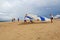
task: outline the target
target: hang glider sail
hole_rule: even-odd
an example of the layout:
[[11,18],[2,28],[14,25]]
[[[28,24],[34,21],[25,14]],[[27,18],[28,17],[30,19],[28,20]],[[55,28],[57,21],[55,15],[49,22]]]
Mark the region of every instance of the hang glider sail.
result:
[[46,17],[34,15],[32,14],[28,14],[25,16],[26,20],[28,19],[32,20],[30,19],[34,20],[45,21],[50,21],[50,19]]

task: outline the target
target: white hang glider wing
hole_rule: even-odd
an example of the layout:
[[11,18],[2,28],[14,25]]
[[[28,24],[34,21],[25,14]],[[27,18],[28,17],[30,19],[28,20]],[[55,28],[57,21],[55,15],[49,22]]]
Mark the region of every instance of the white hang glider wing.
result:
[[31,19],[35,20],[46,21],[50,21],[50,19],[46,17],[39,16],[31,14],[27,14],[26,19]]

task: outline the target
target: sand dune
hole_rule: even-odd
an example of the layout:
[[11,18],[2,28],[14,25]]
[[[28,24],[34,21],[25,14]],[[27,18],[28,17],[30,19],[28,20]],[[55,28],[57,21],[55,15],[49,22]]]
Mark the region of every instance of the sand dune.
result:
[[17,22],[0,22],[0,40],[60,40],[60,20],[54,20],[54,22],[53,23],[47,22],[42,23],[42,22],[33,23],[31,24],[32,23],[26,24],[25,24],[20,21],[19,23]]

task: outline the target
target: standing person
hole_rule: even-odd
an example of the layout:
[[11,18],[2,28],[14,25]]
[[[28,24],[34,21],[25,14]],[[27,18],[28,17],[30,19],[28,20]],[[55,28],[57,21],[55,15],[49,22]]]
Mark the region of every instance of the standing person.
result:
[[15,22],[15,18],[12,18],[12,22]]
[[33,23],[32,19],[30,19],[30,22]]
[[13,18],[13,22],[15,22],[15,18]]
[[27,23],[26,16],[28,15],[26,14],[24,18],[24,23]]
[[24,23],[26,23],[27,22],[25,18],[24,19]]
[[31,18],[30,17],[30,22],[33,23],[33,19]]
[[26,15],[24,18],[24,23],[28,22],[26,20]]
[[13,18],[12,21],[13,23]]
[[19,23],[19,19],[18,17],[18,21]]
[[50,14],[51,23],[53,23],[53,16],[54,15]]

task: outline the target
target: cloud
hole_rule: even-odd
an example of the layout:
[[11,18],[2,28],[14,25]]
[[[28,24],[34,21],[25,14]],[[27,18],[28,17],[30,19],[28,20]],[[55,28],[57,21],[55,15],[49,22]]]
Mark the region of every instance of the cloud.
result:
[[[5,19],[5,18],[13,18],[13,17],[18,18],[18,17],[23,17],[25,13],[34,13],[34,14],[40,14],[40,15],[42,14],[43,15],[45,13],[45,14],[48,13],[46,10],[50,10],[51,9],[51,7],[54,7],[55,9],[57,9],[56,6],[59,7],[59,3],[60,3],[60,1],[59,0],[0,0],[0,13],[2,13],[0,14],[1,17],[0,18]],[[3,14],[2,16],[1,14]],[[45,8],[47,8],[45,9]],[[45,8],[44,7],[45,7]],[[43,8],[44,8],[44,9]],[[59,8],[58,9],[59,9]]]
[[6,2],[2,4],[2,8],[5,8],[7,9],[13,6],[8,2]]

